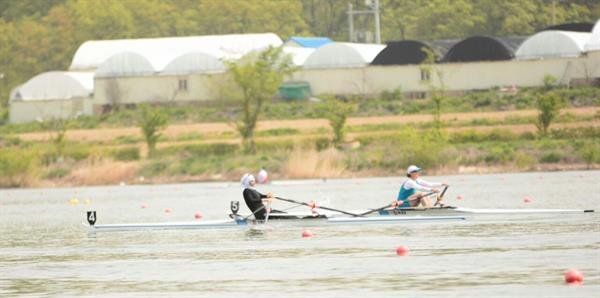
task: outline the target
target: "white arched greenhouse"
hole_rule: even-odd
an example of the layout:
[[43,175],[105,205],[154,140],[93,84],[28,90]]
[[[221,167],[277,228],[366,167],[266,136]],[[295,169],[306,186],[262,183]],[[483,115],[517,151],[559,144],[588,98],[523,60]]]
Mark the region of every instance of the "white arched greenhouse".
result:
[[261,49],[271,46],[277,47],[282,45],[282,40],[276,35],[272,33],[262,33],[258,34],[239,34],[158,38],[115,40],[88,41],[82,44],[76,52],[71,63],[70,70],[92,70],[97,68],[109,58],[114,55],[121,52],[132,52],[137,53],[149,59],[153,57],[161,57],[169,61],[184,54],[196,52],[211,54],[220,53],[218,58],[236,59],[252,51]]
[[303,66],[307,59],[315,50],[315,48],[291,47],[293,46],[284,46],[283,49],[283,53],[291,56],[293,64],[297,66]]
[[23,123],[38,120],[46,120],[55,118],[59,118],[63,119],[76,117],[80,115],[92,115],[92,99],[94,87],[93,72],[80,72],[52,71],[39,74],[28,81],[11,92],[10,105],[10,123]]
[[586,52],[593,51],[600,51],[600,20],[598,20],[593,27],[592,36],[591,38],[585,46],[585,50]]
[[579,57],[584,51],[585,46],[590,40],[593,34],[589,33],[564,31],[542,31],[528,38],[520,45],[515,54],[515,58],[521,60],[528,60],[554,58],[569,57]]
[[328,44],[316,49],[306,60],[304,63],[304,68],[316,69],[331,68],[350,68],[363,67],[371,63],[376,56],[385,48],[385,45],[375,44],[364,44],[335,42]]
[[163,69],[160,74],[165,75],[177,75],[202,74],[221,73],[225,71],[225,66],[218,56],[199,52],[184,54],[170,61]]

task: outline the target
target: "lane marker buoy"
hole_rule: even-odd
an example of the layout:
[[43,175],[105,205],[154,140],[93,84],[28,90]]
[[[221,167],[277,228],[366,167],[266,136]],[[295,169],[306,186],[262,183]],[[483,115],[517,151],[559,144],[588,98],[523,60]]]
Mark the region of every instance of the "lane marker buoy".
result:
[[407,256],[409,253],[410,249],[406,246],[402,245],[404,246],[401,246],[397,247],[396,252],[397,255],[400,256]]
[[565,282],[571,285],[578,285],[583,284],[583,274],[579,271],[575,269],[571,269],[567,271],[566,271],[564,275]]

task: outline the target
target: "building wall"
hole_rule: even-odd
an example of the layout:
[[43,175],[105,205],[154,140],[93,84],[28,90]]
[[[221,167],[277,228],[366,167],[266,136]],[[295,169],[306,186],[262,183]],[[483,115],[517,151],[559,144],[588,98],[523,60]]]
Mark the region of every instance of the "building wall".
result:
[[10,112],[9,119],[10,123],[24,123],[36,121],[37,119],[46,120],[55,118],[64,119],[73,118],[80,115],[92,115],[92,98],[73,98],[75,99],[53,100],[39,100],[17,101],[10,101]]
[[[94,105],[103,105],[110,104],[115,101],[111,98],[116,98],[119,103],[124,104],[148,102],[191,101],[200,101],[217,99],[221,99],[228,88],[226,86],[229,81],[225,74],[214,74],[210,75],[202,74],[197,75],[171,76],[130,77],[110,78],[95,78]],[[181,86],[185,83],[185,87]]]
[[[578,58],[549,59],[545,60],[482,62],[441,64],[433,65],[431,77],[434,85],[439,86],[439,81],[434,73],[439,70],[443,73],[444,83],[449,91],[455,91],[487,89],[499,86],[510,86],[514,85],[523,87],[542,86],[545,75],[550,75],[556,78],[561,85],[569,85],[573,79],[592,78],[600,78],[600,50]],[[386,90],[390,91],[399,87],[405,92],[423,92],[428,90],[428,86],[421,79],[421,67],[417,65],[406,65],[402,66],[371,66],[364,68],[303,70],[294,75],[293,80],[306,81],[310,83],[313,94],[377,94]]]
[[[569,85],[574,79],[600,78],[600,50],[577,58],[569,58],[523,61],[504,61],[438,64],[434,65],[430,76],[436,86],[440,84],[435,73],[438,69],[443,73],[445,86],[448,91],[461,91],[493,88],[494,87],[519,86],[523,87],[542,86],[545,75],[550,75],[556,78],[561,85]],[[235,88],[226,74],[194,74],[196,75],[178,76],[126,77],[110,79],[100,78],[95,79],[94,105],[111,104],[107,92],[109,86],[117,84],[122,98],[121,103],[218,100],[228,96]],[[359,95],[377,94],[399,88],[404,92],[427,92],[429,88],[426,82],[421,81],[421,67],[417,65],[404,65],[400,66],[370,66],[362,68],[322,69],[310,69],[302,70],[294,74],[290,81],[306,81],[310,83],[313,95],[335,94],[346,95],[354,94]],[[187,90],[179,90],[179,80],[187,80]]]

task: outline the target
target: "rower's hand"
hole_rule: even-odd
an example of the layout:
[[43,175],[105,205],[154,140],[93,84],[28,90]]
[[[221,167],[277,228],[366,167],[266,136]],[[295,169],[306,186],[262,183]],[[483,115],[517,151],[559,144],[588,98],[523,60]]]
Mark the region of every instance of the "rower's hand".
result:
[[432,188],[432,192],[437,193],[439,193],[441,191],[437,188]]
[[267,198],[271,198],[271,200],[274,196],[274,194],[270,192],[268,193],[267,194]]

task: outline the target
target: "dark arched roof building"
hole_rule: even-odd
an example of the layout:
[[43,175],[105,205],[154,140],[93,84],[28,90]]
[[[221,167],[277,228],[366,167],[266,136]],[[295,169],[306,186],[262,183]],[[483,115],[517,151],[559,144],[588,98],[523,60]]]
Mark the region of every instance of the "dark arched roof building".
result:
[[484,36],[475,36],[464,39],[450,48],[441,61],[446,63],[451,62],[465,62],[488,61],[493,61],[510,60],[514,58],[514,53],[519,46],[525,39],[525,37],[503,37],[503,38]]
[[564,31],[585,32],[592,32],[594,25],[595,24],[589,23],[563,23],[565,24],[561,24],[555,25],[545,28],[539,31],[546,31],[555,30]]
[[436,61],[443,57],[450,47],[458,41],[456,40],[442,40],[429,43],[413,40],[403,40],[399,41],[394,41],[388,42],[386,47],[377,55],[371,64],[374,65],[400,65],[419,64],[426,60],[427,56],[426,52],[422,49],[433,51]]

